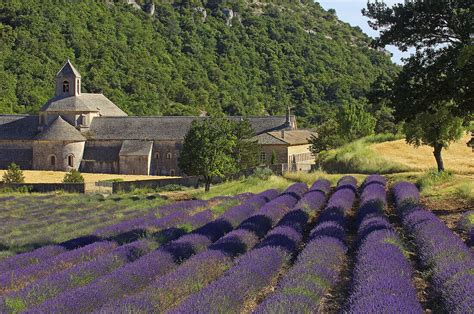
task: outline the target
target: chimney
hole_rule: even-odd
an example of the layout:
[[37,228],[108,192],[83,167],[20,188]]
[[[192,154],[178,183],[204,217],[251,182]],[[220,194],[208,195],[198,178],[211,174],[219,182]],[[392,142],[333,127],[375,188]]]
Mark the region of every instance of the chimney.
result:
[[291,125],[291,120],[290,122],[291,115],[291,111],[290,106],[287,106],[286,118],[285,125],[288,127],[292,126]]
[[281,131],[281,138],[284,139],[285,137],[285,131],[283,128]]

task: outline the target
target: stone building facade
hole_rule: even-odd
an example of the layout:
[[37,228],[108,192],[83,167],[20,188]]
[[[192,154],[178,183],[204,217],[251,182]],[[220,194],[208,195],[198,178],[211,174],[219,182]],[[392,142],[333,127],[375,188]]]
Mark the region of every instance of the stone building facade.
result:
[[[0,169],[6,169],[13,161],[23,169],[66,171],[77,169],[83,172],[152,175],[184,176],[178,166],[178,159],[182,146],[184,137],[194,120],[202,117],[159,116],[147,117],[139,117],[129,116],[103,95],[85,93],[81,93],[81,76],[68,59],[56,76],[55,95],[40,110],[39,115],[0,115]],[[285,163],[312,162],[313,158],[309,151],[308,139],[312,133],[305,130],[298,130],[295,117],[288,112],[285,116],[246,117],[256,132],[256,138],[263,147],[260,157],[263,164],[270,164],[273,151],[277,156],[277,163]],[[244,117],[228,117],[239,122]]]

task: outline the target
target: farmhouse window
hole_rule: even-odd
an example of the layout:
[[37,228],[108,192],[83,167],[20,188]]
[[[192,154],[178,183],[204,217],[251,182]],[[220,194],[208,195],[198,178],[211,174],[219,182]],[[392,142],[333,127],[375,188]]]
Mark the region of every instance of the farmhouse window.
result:
[[263,163],[267,162],[266,161],[266,152],[263,152],[263,150],[260,154],[260,161]]
[[69,91],[69,83],[68,81],[64,81],[63,84],[63,91],[64,93],[68,93]]
[[74,156],[72,155],[70,155],[66,158],[68,158],[68,166],[70,167],[74,167]]

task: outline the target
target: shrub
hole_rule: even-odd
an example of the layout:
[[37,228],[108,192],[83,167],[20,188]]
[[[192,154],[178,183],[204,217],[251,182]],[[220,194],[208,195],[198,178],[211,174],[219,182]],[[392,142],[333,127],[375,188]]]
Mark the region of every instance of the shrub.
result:
[[258,178],[262,180],[266,180],[271,176],[273,175],[273,171],[269,168],[265,168],[267,167],[263,168],[258,168],[254,170],[253,176]]
[[2,178],[5,183],[24,183],[25,178],[22,171],[19,166],[14,163],[12,163],[8,168],[8,169],[4,174]]
[[448,170],[441,172],[439,172],[435,169],[430,169],[420,179],[418,179],[416,183],[420,190],[424,190],[429,188],[433,186],[434,185],[443,183],[451,181],[453,178],[453,174],[452,172]]
[[77,170],[73,169],[72,168],[70,172],[69,172],[64,176],[63,183],[84,183],[84,179],[80,172]]

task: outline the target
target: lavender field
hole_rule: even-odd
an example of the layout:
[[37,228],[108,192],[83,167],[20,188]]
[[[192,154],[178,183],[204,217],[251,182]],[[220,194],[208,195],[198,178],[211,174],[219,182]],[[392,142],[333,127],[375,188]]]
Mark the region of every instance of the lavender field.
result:
[[[295,183],[283,190],[269,189],[257,194],[251,193],[169,203],[161,199],[147,199],[149,207],[125,205],[89,207],[83,210],[94,212],[83,220],[39,197],[34,204],[23,204],[14,198],[0,200],[6,210],[0,213],[6,232],[0,239],[19,246],[24,242],[24,252],[0,259],[0,313],[314,313],[421,313],[429,311],[437,313],[471,313],[474,306],[474,257],[472,247],[472,212],[466,212],[459,222],[456,233],[420,202],[420,195],[416,186],[408,182],[388,183],[385,177],[371,174],[362,183],[350,176],[341,177],[335,186],[323,178],[311,184]],[[63,226],[65,221],[74,229],[84,227],[81,232],[50,239],[36,248],[26,246],[29,236],[20,237],[14,242],[18,226],[30,232],[45,225]],[[49,218],[33,222],[11,218],[13,214],[22,211],[37,215],[46,212]],[[457,233],[471,236],[465,242]]]

